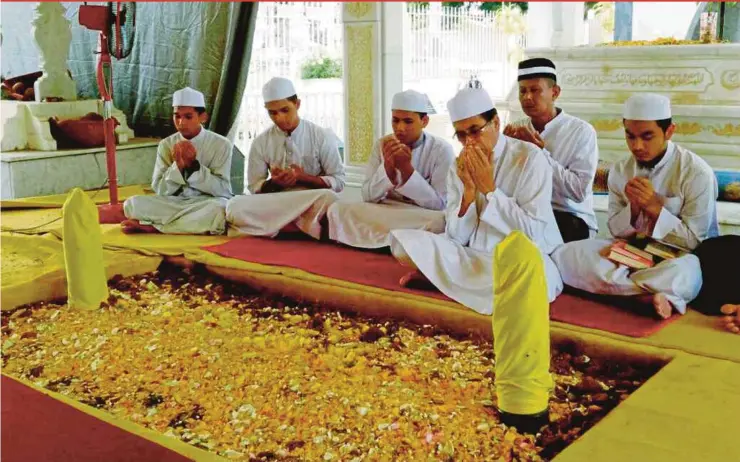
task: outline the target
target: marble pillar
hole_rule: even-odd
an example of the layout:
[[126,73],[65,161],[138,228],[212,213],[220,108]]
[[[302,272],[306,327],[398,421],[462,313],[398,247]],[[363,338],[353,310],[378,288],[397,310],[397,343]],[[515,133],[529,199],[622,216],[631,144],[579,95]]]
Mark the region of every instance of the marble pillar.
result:
[[77,97],[76,85],[68,73],[67,61],[69,54],[69,48],[72,37],[70,22],[65,16],[66,9],[58,2],[39,2],[35,9],[35,13],[31,24],[33,37],[40,54],[40,65],[43,75],[34,83],[35,101],[42,102],[47,98],[61,98],[66,101],[75,101]]
[[628,41],[632,40],[633,5],[632,2],[615,2],[615,18],[614,41]]
[[581,45],[586,43],[585,26],[583,22],[584,2],[530,2],[527,17],[527,32],[528,36],[527,45],[531,48],[556,47],[569,47]]

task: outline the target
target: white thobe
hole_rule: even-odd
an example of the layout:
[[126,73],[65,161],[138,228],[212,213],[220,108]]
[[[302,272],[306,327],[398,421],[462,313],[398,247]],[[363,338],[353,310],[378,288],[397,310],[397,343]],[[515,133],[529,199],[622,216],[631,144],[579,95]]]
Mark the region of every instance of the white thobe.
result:
[[[639,233],[692,250],[703,240],[719,235],[716,208],[718,187],[715,174],[709,165],[697,155],[669,141],[665,155],[653,169],[642,169],[632,156],[615,164],[609,174],[609,211],[608,226],[613,237],[628,239]],[[690,254],[676,259],[666,260],[648,269],[633,271],[600,256],[599,251],[612,244],[611,240],[599,239],[567,243],[554,253],[553,258],[566,284],[594,293],[621,295],[635,295],[647,293],[663,293],[679,313],[685,313],[687,304],[698,295],[703,281],[698,257]],[[631,219],[631,205],[624,191],[627,182],[637,176],[646,177],[666,202],[652,230],[650,220],[641,212],[633,226]]]
[[198,135],[189,140],[196,149],[196,159],[200,165],[200,169],[185,177],[174,161],[172,154],[175,145],[186,139],[178,132],[159,142],[151,187],[157,195],[151,196],[134,196],[124,202],[124,213],[128,219],[135,219],[144,224],[152,225],[161,232],[172,234],[222,234],[226,231],[225,214],[225,204],[232,195],[230,176],[232,156],[232,144],[227,138],[202,128]]
[[247,173],[247,190],[253,194],[258,193],[269,175],[269,169],[274,166],[286,168],[293,164],[300,165],[307,174],[321,177],[333,191],[339,192],[343,190],[345,182],[345,169],[338,150],[337,139],[332,132],[309,121],[301,119],[295,130],[289,135],[274,125],[259,135],[253,140],[249,154]]
[[[306,233],[317,239],[321,236],[321,221],[325,216],[329,206],[338,199],[337,193],[343,189],[345,182],[345,170],[338,151],[336,136],[332,132],[306,120],[300,120],[298,127],[289,135],[274,126],[257,136],[252,144],[249,155],[247,175],[247,189],[250,194],[235,197],[228,202],[226,211],[230,235],[276,236],[283,227],[293,223]],[[281,192],[260,194],[261,187],[268,179],[271,167],[287,168],[292,164],[300,165],[307,174],[320,177],[330,188],[307,190],[301,187]]]
[[445,295],[482,314],[493,313],[492,271],[492,255],[496,245],[513,231],[520,230],[532,240],[541,251],[545,263],[549,301],[553,300],[562,292],[562,283],[558,271],[548,255],[563,242],[551,207],[552,170],[540,149],[533,145],[501,135],[494,149],[494,175],[496,190],[486,195],[480,194],[462,217],[458,217],[464,189],[454,167],[448,173],[448,204],[446,210],[446,229],[443,235],[414,230],[395,230],[391,232],[391,250],[401,263],[413,265],[421,272]]
[[455,159],[453,148],[447,141],[423,132],[421,137],[411,146],[411,164],[415,171],[404,184],[399,170],[395,170],[393,181],[388,177],[383,160],[381,140],[376,142],[369,160],[362,189],[363,203],[337,202],[330,207],[328,213],[329,235],[331,239],[353,247],[366,248],[378,248],[390,246],[390,231],[394,229],[416,229],[439,233],[443,232],[445,224],[444,211],[447,201],[447,175]]
[[[595,235],[598,229],[593,203],[593,185],[599,158],[596,131],[590,124],[561,110],[559,114],[547,124],[540,135],[545,143],[544,152],[553,170],[553,182],[552,205],[555,210],[568,212],[582,219]],[[535,131],[529,117],[515,122],[513,126],[527,126],[530,130]]]

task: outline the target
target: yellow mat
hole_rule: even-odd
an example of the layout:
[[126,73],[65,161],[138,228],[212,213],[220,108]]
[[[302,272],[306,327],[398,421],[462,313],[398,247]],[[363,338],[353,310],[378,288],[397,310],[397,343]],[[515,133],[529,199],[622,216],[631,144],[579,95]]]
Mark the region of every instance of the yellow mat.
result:
[[740,420],[740,364],[685,354],[680,354],[602,420],[556,458],[556,462],[579,462],[593,460],[604,462],[642,461],[671,462],[720,461],[739,461],[740,457],[737,440],[737,424]]
[[[195,253],[206,253],[199,248],[201,247],[221,244],[229,240],[227,236],[188,235],[142,234],[124,234],[119,225],[103,225],[103,247],[111,250],[132,250],[148,255],[160,255],[165,256],[188,255]],[[55,233],[60,237],[62,234]]]
[[[0,299],[0,309],[9,310],[25,304],[52,300],[66,297],[67,291],[62,242],[52,235],[40,236],[3,235],[0,241],[1,284]],[[104,258],[107,278],[110,278],[117,274],[128,276],[156,270],[163,258],[156,256],[149,256],[129,251],[104,251]]]
[[4,233],[23,234],[43,234],[62,229],[62,213],[61,208],[37,208],[35,209],[3,209],[0,215],[0,228]]
[[[4,209],[31,208],[61,208],[67,196],[67,193],[55,195],[31,197],[9,200],[0,201],[0,208]],[[151,190],[145,185],[131,185],[118,187],[119,201],[122,202],[129,197],[136,195],[151,194]],[[87,191],[85,192],[98,204],[104,204],[110,202],[109,190],[106,188]]]

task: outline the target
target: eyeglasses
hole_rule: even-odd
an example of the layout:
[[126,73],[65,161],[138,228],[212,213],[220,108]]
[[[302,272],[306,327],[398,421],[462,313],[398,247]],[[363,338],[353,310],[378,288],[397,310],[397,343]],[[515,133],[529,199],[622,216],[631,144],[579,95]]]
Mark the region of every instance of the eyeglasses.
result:
[[468,137],[474,138],[478,138],[488,127],[492,125],[492,120],[480,127],[473,126],[466,131],[462,131],[456,132],[453,135],[459,142],[464,143]]

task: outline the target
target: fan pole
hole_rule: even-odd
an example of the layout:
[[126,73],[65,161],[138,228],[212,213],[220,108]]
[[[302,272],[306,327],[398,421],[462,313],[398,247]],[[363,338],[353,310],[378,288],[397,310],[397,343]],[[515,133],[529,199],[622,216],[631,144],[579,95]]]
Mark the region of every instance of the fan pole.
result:
[[116,205],[119,203],[118,198],[117,173],[115,156],[116,156],[115,121],[112,116],[112,100],[104,100],[103,104],[104,120],[104,128],[106,152],[106,159],[108,175],[110,203],[112,205]]
[[108,51],[108,43],[106,33],[100,32],[100,52],[98,56],[97,73],[97,82],[103,103],[104,133],[109,190],[109,204],[99,206],[99,217],[101,223],[119,223],[124,217],[119,204],[117,179],[116,158],[115,120],[112,113],[113,108],[112,95],[112,68],[111,57]]

